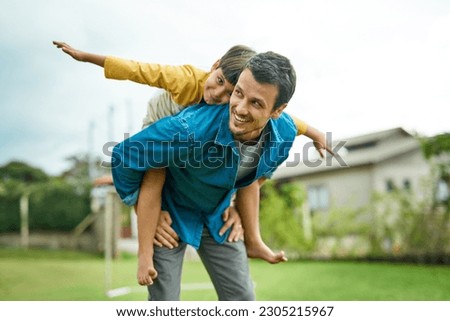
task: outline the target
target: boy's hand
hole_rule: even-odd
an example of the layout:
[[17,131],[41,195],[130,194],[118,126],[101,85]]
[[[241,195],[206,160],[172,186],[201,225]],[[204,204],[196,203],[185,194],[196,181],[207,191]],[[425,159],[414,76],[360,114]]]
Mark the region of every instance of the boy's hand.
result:
[[334,152],[328,147],[327,146],[325,142],[313,141],[313,143],[316,149],[319,153],[322,159],[323,158],[325,157],[324,151],[326,151],[332,155],[333,156],[335,156]]
[[244,230],[241,223],[241,219],[238,212],[234,206],[229,206],[225,211],[222,216],[224,222],[225,222],[219,232],[219,235],[223,235],[230,227],[232,228],[228,238],[228,242],[236,242],[243,239],[244,234]]
[[155,245],[160,247],[164,246],[172,250],[174,247],[178,247],[179,238],[175,231],[171,227],[172,221],[169,212],[165,211],[161,211],[158,224],[155,235],[154,242]]
[[57,46],[55,47],[62,49],[62,51],[69,55],[73,58],[78,61],[84,61],[84,53],[78,50],[73,48],[69,45],[63,42],[55,41],[53,41],[53,44]]

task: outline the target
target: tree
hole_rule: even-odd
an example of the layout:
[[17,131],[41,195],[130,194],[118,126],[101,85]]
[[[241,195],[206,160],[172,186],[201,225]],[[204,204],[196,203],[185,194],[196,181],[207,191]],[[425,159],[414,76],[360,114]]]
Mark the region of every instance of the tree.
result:
[[50,178],[44,171],[38,168],[33,167],[23,162],[19,161],[12,161],[7,164],[1,167],[0,168],[0,177],[2,181],[6,181],[11,180],[26,183],[45,182],[49,180]]
[[90,211],[90,185],[88,179],[83,172],[73,168],[68,174],[57,177],[50,176],[40,169],[31,166],[23,162],[13,161],[0,168],[0,232],[14,232],[20,229],[19,200],[24,195],[29,196],[29,221],[31,230],[69,230],[75,227]]

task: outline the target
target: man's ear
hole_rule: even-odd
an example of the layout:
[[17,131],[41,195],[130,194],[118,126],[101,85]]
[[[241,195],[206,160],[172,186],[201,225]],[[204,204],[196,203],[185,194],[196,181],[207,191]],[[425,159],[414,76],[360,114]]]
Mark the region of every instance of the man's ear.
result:
[[219,68],[220,63],[220,59],[219,59],[212,65],[211,69],[211,73],[212,72],[217,69]]
[[271,118],[274,119],[278,119],[281,115],[281,114],[286,107],[287,107],[287,103],[283,104],[274,111],[272,113]]

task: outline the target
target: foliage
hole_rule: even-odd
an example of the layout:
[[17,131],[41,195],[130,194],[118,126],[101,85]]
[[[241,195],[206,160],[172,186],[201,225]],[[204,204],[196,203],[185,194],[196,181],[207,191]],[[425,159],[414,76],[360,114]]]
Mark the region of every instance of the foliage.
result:
[[300,219],[302,205],[305,197],[303,191],[298,184],[288,183],[281,185],[278,189],[272,181],[268,181],[263,186],[261,191],[260,222],[261,233],[264,241],[274,248],[290,249],[295,251],[306,250],[309,245],[305,239]]
[[89,191],[85,190],[80,194],[76,187],[60,179],[53,179],[50,184],[42,184],[36,187],[35,191],[30,194],[30,216],[29,218],[30,228],[37,230],[53,230],[66,231],[74,228],[90,213],[90,198]]
[[360,209],[342,208],[334,208],[325,213],[317,212],[313,217],[313,229],[316,238],[332,236],[334,237],[341,238],[350,235],[361,235],[366,233],[368,228],[368,222],[360,216]]
[[422,139],[422,149],[424,156],[428,159],[434,156],[438,156],[444,153],[450,153],[450,133],[445,133],[431,137]]
[[49,180],[49,176],[45,172],[40,169],[31,166],[23,162],[13,161],[1,167],[0,168],[0,177],[1,181],[6,181],[10,180],[14,181],[18,181],[29,184],[30,183],[40,182],[44,182]]
[[74,161],[73,168],[60,177],[51,177],[41,170],[20,162],[12,162],[0,168],[0,214],[0,232],[17,232],[20,228],[20,198],[25,195],[29,195],[29,230],[56,230],[63,231],[73,229],[90,211],[90,185],[85,172],[79,170],[81,161]]
[[372,255],[384,255],[411,256],[419,258],[423,258],[427,257],[436,260],[447,252],[450,240],[450,212],[447,205],[437,205],[433,193],[429,196],[425,196],[421,199],[409,191],[400,190],[396,190],[390,193],[375,195],[373,200],[368,208],[371,219],[369,234],[372,251]]
[[0,232],[9,231],[18,231],[20,228],[20,208],[19,202],[21,195],[21,184],[16,181],[9,180],[0,183]]
[[450,133],[446,133],[422,139],[421,142],[422,151],[426,159],[430,160],[430,162],[433,166],[435,171],[435,176],[447,184],[447,187],[450,187]]
[[[89,193],[78,194],[74,186],[58,178],[52,178],[48,182],[35,184],[29,187],[27,191],[29,194],[29,224],[30,230],[57,230],[61,231],[73,229],[90,211],[90,204]],[[22,194],[18,182],[9,182],[5,185],[9,186],[8,192],[0,196],[0,228],[0,232],[11,232],[20,230],[20,209],[19,205]]]
[[91,190],[91,185],[90,168],[89,159],[87,155],[72,155],[74,156],[67,157],[66,160],[70,165],[69,168],[60,175],[61,179],[72,185],[76,190],[77,193],[81,195]]

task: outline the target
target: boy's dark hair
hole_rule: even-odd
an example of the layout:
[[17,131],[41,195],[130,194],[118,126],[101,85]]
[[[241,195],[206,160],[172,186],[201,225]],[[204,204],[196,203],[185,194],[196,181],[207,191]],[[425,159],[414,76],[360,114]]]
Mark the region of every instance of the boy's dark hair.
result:
[[288,103],[295,91],[296,83],[296,74],[294,68],[286,57],[270,51],[269,52],[261,53],[256,55],[249,60],[245,68],[248,68],[257,82],[263,84],[269,84],[277,86],[279,91],[273,109],[274,111],[283,104]]
[[257,53],[252,49],[243,45],[236,45],[231,48],[220,58],[220,62],[218,68],[221,68],[224,76],[226,80],[235,86],[240,74],[244,68],[250,58],[254,56]]

